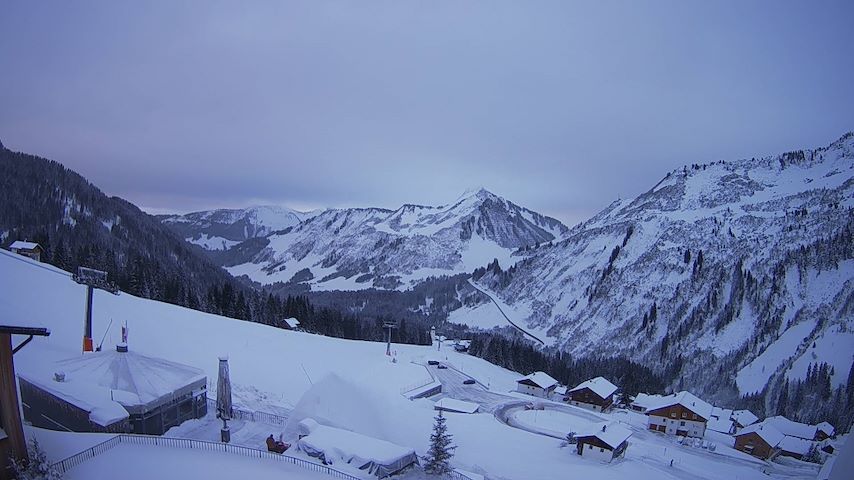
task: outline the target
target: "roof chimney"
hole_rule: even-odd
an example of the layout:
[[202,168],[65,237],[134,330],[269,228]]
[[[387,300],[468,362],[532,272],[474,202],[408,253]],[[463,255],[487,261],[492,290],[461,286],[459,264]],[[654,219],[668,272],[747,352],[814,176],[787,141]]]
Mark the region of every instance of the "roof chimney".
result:
[[605,432],[606,430],[607,424],[602,426],[602,431]]
[[66,376],[64,372],[58,371],[60,372],[55,372],[54,377],[54,381],[61,383],[65,381]]

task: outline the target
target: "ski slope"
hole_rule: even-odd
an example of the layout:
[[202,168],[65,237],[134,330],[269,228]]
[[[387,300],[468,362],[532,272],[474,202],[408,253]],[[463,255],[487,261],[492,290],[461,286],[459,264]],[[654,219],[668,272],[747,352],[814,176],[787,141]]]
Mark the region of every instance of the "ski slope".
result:
[[[512,389],[519,375],[475,358],[446,349],[437,352],[433,347],[396,345],[397,363],[384,356],[385,344],[335,339],[235,320],[122,294],[117,296],[98,291],[94,300],[94,330],[97,343],[111,320],[129,323],[129,349],[194,366],[207,372],[209,384],[215,386],[219,355],[228,354],[237,402],[256,408],[291,412],[284,432],[286,440],[293,440],[293,424],[309,416],[327,425],[343,428],[425,452],[435,413],[431,399],[409,401],[399,393],[405,386],[432,379],[424,367],[415,363],[437,358],[451,364],[502,394]],[[488,413],[448,415],[448,427],[457,446],[453,466],[499,479],[562,479],[575,476],[606,479],[703,478],[710,480],[765,478],[756,462],[724,456],[696,455],[689,451],[677,456],[686,463],[672,470],[667,465],[675,447],[665,438],[638,430],[638,436],[624,460],[605,466],[578,456],[558,440],[507,426]],[[86,289],[72,281],[66,273],[2,251],[0,257],[0,307],[4,314],[4,323],[51,328],[51,336],[35,339],[14,357],[19,372],[37,373],[50,370],[52,361],[80,355]],[[205,463],[199,473],[220,462],[220,458],[184,453],[151,454],[154,461],[173,462],[180,471],[195,463]],[[135,469],[140,468],[119,449],[117,461],[85,463],[84,470],[70,472],[69,478],[90,478],[108,474],[103,470],[120,463]],[[61,434],[44,444],[51,461],[63,459],[77,444],[80,434]],[[106,333],[105,348],[111,348],[121,335],[115,327]],[[253,469],[245,472],[257,478],[267,478]],[[556,419],[554,430],[566,427]],[[221,471],[234,471],[224,465]]]

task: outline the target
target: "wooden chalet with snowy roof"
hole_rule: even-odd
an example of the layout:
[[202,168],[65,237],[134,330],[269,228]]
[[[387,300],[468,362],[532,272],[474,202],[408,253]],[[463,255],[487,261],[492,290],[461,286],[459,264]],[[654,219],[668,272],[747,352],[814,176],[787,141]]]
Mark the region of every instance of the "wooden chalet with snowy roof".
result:
[[749,410],[735,410],[732,414],[732,419],[735,423],[736,430],[739,430],[756,423],[759,420],[758,417]]
[[568,402],[572,405],[587,408],[599,412],[607,410],[613,403],[614,395],[619,388],[603,377],[596,377],[596,378],[585,381],[567,392]]
[[628,439],[632,434],[630,430],[619,423],[611,421],[592,424],[589,429],[576,434],[576,452],[583,457],[591,458],[605,462],[609,462],[624,455],[628,445]]
[[19,240],[14,242],[9,246],[9,250],[15,253],[32,259],[38,262],[41,262],[41,257],[44,253],[44,249],[37,243]]
[[543,398],[549,398],[558,385],[556,380],[544,372],[538,371],[517,380],[517,391],[523,393]]
[[647,409],[648,423],[649,430],[680,436],[702,438],[705,434],[707,424],[711,417],[713,406],[687,391],[683,391],[678,393],[664,397],[654,404],[649,405]]
[[735,449],[762,459],[769,459],[779,453],[778,446],[785,436],[778,430],[772,426],[759,423],[751,425],[744,428],[735,435]]
[[820,423],[816,426],[817,430],[816,434],[814,438],[817,441],[822,441],[835,435],[835,429],[832,425],[825,421]]

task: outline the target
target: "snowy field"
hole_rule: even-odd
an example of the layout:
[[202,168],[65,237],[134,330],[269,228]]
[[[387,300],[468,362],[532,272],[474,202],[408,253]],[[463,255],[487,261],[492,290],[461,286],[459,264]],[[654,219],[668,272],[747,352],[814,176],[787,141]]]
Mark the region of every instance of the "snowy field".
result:
[[[516,403],[521,395],[512,395],[517,374],[448,348],[396,345],[397,361],[392,363],[384,354],[385,344],[334,339],[225,318],[126,295],[115,296],[98,291],[94,301],[94,330],[97,343],[106,333],[105,348],[112,348],[121,335],[115,324],[126,320],[130,327],[129,349],[204,369],[212,386],[216,384],[218,355],[228,355],[238,405],[262,411],[287,412],[288,422],[281,432],[291,444],[295,439],[295,424],[310,416],[327,425],[343,428],[425,452],[435,413],[431,399],[409,401],[400,393],[406,386],[433,380],[423,363],[432,358],[448,363],[489,388],[478,387],[492,399],[503,394]],[[560,440],[506,425],[489,412],[473,414],[448,414],[448,427],[457,445],[453,466],[499,479],[563,479],[576,476],[606,479],[666,478],[719,480],[768,478],[761,469],[771,468],[771,478],[814,478],[817,472],[766,464],[719,443],[716,452],[673,444],[673,439],[646,430],[644,415],[617,411],[604,417],[627,423],[634,431],[625,459],[605,466],[578,456]],[[2,252],[0,258],[0,306],[9,324],[49,327],[52,331],[51,337],[35,339],[15,356],[16,368],[25,373],[49,372],[53,361],[81,355],[80,349],[85,305],[85,289],[56,269]],[[267,465],[256,459],[226,460],[218,454],[181,450],[156,452],[121,445],[109,454],[73,469],[68,478],[96,478],[115,474],[115,465],[126,465],[127,477],[144,471],[147,478],[168,478],[172,471],[196,478],[220,477],[223,472],[246,472],[251,478],[317,478],[302,471],[284,472],[285,465]],[[97,443],[98,437],[87,434],[36,433],[28,428],[28,436],[38,435],[53,462]],[[540,411],[531,418],[523,413],[520,419],[557,432],[590,419],[590,412],[561,405],[561,414]],[[169,433],[173,435],[209,435],[199,422],[190,422]],[[255,442],[270,426],[247,426],[245,442]],[[448,381],[458,382],[461,377],[449,374]],[[105,331],[112,317],[114,324],[110,331]],[[577,410],[576,419],[566,415]]]

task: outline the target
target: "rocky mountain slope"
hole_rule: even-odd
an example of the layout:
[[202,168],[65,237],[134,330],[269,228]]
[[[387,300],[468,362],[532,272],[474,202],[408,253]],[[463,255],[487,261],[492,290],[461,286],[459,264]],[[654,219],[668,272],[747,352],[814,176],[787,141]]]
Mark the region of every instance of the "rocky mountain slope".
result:
[[275,231],[283,230],[297,224],[321,212],[301,212],[279,206],[256,206],[243,209],[224,209],[195,212],[182,215],[157,215],[160,220],[188,242],[198,245],[207,250],[226,250],[239,243],[253,238],[265,236]]
[[[360,290],[368,288],[395,289],[408,288],[428,277],[469,272],[497,258],[505,265],[522,257],[511,258],[517,250],[556,240],[569,230],[558,221],[519,206],[481,188],[466,194],[450,204],[438,207],[415,205],[405,205],[395,210],[375,208],[332,209],[309,215],[284,229],[261,235],[266,226],[251,222],[250,216],[234,215],[235,223],[216,222],[217,212],[201,212],[189,217],[167,217],[163,222],[191,241],[201,235],[238,239],[240,235],[224,236],[229,232],[255,237],[220,252],[212,252],[212,258],[236,276],[245,276],[264,285],[279,282],[306,283],[316,290]],[[210,244],[208,249],[220,248]]]
[[562,242],[540,246],[510,272],[486,271],[478,281],[523,315],[519,320],[533,331],[545,332],[555,346],[577,355],[623,356],[652,364],[659,371],[669,371],[676,387],[686,384],[709,396],[729,397],[765,391],[767,399],[787,379],[803,378],[811,363],[828,362],[835,367],[834,384],[845,383],[854,351],[854,134],[848,134],[826,148],[791,152],[772,157],[689,166],[668,173],[656,186],[636,198],[616,201],[596,216],[572,229]]

